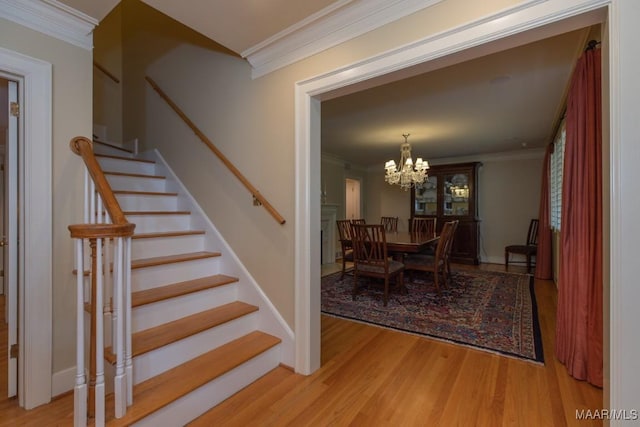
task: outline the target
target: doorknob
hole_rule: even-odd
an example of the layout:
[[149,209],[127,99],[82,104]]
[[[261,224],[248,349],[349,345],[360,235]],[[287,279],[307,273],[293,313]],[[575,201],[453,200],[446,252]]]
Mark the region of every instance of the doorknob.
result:
[[8,246],[8,242],[3,238],[4,239],[0,240],[0,247]]

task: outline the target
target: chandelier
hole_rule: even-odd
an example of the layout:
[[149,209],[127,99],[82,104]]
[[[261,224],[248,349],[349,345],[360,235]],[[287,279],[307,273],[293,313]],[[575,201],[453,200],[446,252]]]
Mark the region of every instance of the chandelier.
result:
[[403,134],[405,141],[400,147],[401,155],[398,167],[394,160],[390,160],[385,163],[385,181],[392,185],[399,185],[405,191],[413,187],[421,185],[428,177],[427,171],[429,168],[428,162],[420,158],[416,159],[415,168],[411,156],[411,148],[407,140],[410,134]]

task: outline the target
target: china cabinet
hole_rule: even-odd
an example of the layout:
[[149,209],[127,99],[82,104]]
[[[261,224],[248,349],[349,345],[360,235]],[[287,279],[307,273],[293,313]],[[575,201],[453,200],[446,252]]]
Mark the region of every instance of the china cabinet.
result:
[[481,163],[477,162],[432,166],[429,170],[429,181],[411,190],[411,218],[418,217],[437,217],[437,228],[439,232],[445,222],[453,220],[460,221],[454,239],[451,257],[454,262],[473,264],[479,264],[479,220],[477,216],[477,173]]

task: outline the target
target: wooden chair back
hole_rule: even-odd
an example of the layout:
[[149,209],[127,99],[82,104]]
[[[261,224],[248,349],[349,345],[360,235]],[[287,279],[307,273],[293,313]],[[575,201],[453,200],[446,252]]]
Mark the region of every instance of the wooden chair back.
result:
[[336,222],[339,234],[339,240],[342,242],[346,242],[351,241],[351,221],[349,220],[337,220]]
[[416,233],[435,234],[436,228],[436,218],[431,218],[415,217],[411,219],[410,228],[410,233]]
[[363,265],[376,266],[385,266],[385,272],[387,269],[388,259],[386,243],[386,236],[384,226],[380,224],[352,224],[352,238],[354,254],[354,260],[355,268],[358,269]]
[[350,220],[352,224],[366,224],[366,223],[365,219],[352,219]]
[[538,235],[538,230],[539,220],[537,219],[532,219],[529,226],[526,245],[537,245]]
[[397,232],[398,228],[398,217],[381,216],[381,223],[384,227],[386,232]]

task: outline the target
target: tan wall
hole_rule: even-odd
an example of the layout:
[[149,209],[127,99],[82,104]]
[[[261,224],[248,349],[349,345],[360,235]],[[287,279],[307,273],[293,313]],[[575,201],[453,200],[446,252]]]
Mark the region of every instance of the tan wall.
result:
[[93,70],[93,125],[101,125],[106,127],[106,137],[107,141],[122,142],[123,137],[122,130],[123,123],[122,108],[123,87],[122,56],[122,7],[117,5],[94,30],[94,43],[93,58],[96,63],[103,67],[121,82],[117,83],[96,67]]
[[526,236],[531,218],[538,218],[539,209],[543,156],[532,158],[493,161],[485,159],[478,175],[478,215],[481,220],[480,225],[480,252],[482,261],[500,264],[504,263],[504,246],[511,244],[526,244]]
[[[457,163],[475,161],[483,162],[478,174],[478,215],[480,219],[480,256],[482,262],[504,264],[504,247],[509,244],[524,243],[530,220],[538,216],[542,167],[543,160],[542,155],[533,154],[531,158],[497,159],[492,160],[491,156],[448,159],[445,163]],[[368,221],[377,222],[381,215],[399,216],[399,229],[404,230],[408,228],[408,219],[410,215],[410,192],[405,192],[396,186],[391,186],[384,181],[384,173],[381,166],[380,170],[372,169],[367,176],[367,189],[365,203]],[[445,164],[436,160],[432,164]]]
[[[472,5],[462,0],[447,0],[437,5],[295,64],[257,79],[252,79],[250,66],[243,60],[224,53],[156,13],[140,18],[141,6],[133,1],[123,3],[124,44],[123,54],[124,86],[123,133],[125,139],[139,137],[143,146],[159,148],[166,158],[289,324],[294,324],[294,192],[295,188],[294,137],[294,89],[297,82],[469,21],[517,3],[515,0],[486,2]],[[288,221],[281,227],[262,209],[251,206],[251,197],[161,101],[141,79],[146,72],[160,85],[201,129],[270,201]],[[135,9],[128,15],[128,7]],[[379,216],[372,212],[366,216]]]
[[69,224],[80,222],[82,218],[81,203],[82,172],[80,160],[69,150],[69,142],[72,137],[79,135],[91,135],[92,113],[92,57],[89,51],[55,39],[0,18],[0,46],[52,64],[53,86],[52,109],[52,149],[53,231],[53,371],[55,372],[75,365],[75,301],[74,296],[75,282],[72,273],[74,248],[67,228]]

